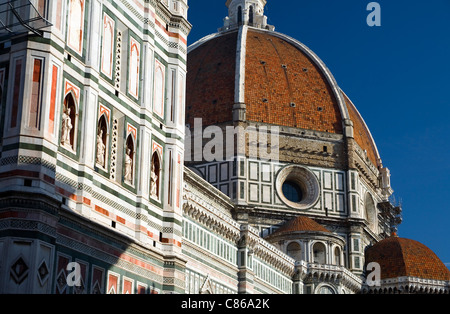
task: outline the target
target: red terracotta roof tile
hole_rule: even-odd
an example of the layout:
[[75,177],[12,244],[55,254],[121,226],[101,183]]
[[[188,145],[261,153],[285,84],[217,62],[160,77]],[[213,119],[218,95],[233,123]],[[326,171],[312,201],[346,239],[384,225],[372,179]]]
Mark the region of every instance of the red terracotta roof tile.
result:
[[245,100],[247,107],[247,120],[319,131],[342,134],[342,118],[337,102],[326,79],[321,71],[307,55],[292,44],[268,32],[260,32],[253,30],[249,30],[247,36],[245,88]]
[[450,280],[450,271],[436,255],[436,254],[427,247],[419,242],[412,240],[393,236],[379,242],[372,247],[366,250],[366,264],[373,262],[379,263],[381,268],[381,279],[395,278],[405,276],[436,280]]
[[234,102],[235,74],[236,61],[237,31],[224,35],[211,39],[189,53],[187,64],[188,71],[187,75],[186,106],[186,122],[193,126],[194,118],[202,118],[203,126],[232,121],[232,110]]
[[286,233],[300,231],[308,231],[325,232],[330,233],[330,231],[312,219],[308,217],[304,216],[299,216],[282,225],[279,229],[278,229],[272,234]]

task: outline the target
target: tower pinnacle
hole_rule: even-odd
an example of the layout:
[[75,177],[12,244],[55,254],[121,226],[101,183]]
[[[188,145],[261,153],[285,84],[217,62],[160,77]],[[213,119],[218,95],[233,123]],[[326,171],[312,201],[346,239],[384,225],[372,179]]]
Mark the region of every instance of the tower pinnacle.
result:
[[229,11],[228,15],[224,20],[224,26],[220,30],[222,31],[231,29],[243,25],[247,25],[253,27],[271,30],[274,31],[274,26],[268,25],[267,22],[267,18],[264,14],[264,8],[268,0],[227,0],[226,5]]

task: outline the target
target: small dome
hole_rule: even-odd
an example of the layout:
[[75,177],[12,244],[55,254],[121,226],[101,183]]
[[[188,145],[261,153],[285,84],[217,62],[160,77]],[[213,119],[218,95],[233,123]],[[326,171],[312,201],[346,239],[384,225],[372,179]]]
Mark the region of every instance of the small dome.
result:
[[283,234],[281,233],[300,232],[323,232],[330,233],[330,231],[312,219],[308,217],[304,216],[299,216],[287,222],[274,232],[272,235]]
[[380,264],[381,274],[381,279],[385,279],[401,277],[415,277],[424,279],[439,280],[445,281],[450,280],[450,271],[436,255],[435,253],[426,246],[414,240],[402,238],[396,236],[392,236],[379,242],[370,248],[366,250],[365,257],[366,264],[376,262]]

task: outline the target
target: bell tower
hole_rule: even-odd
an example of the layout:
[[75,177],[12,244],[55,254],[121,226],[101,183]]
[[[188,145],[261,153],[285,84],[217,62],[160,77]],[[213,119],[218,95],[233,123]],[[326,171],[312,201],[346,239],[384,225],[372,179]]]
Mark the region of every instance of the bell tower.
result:
[[229,14],[224,20],[224,26],[221,30],[225,30],[232,29],[238,27],[242,25],[247,25],[253,27],[271,30],[275,30],[273,26],[267,24],[267,18],[264,14],[264,8],[268,0],[227,0],[226,5],[228,8]]

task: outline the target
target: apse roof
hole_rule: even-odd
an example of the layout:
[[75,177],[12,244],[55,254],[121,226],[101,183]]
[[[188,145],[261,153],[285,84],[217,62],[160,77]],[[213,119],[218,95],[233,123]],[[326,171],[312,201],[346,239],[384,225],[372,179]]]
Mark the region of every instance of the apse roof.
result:
[[366,250],[365,257],[366,264],[376,262],[380,264],[381,275],[381,279],[385,279],[401,277],[416,277],[424,279],[439,280],[450,280],[450,271],[431,249],[419,242],[414,240],[399,237],[394,235],[379,242],[370,248]]

